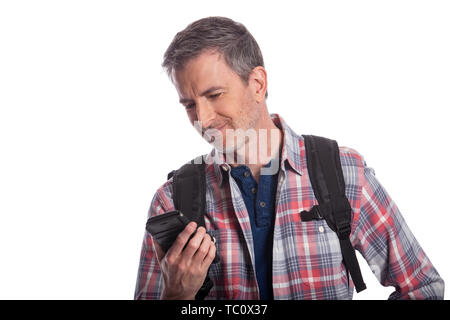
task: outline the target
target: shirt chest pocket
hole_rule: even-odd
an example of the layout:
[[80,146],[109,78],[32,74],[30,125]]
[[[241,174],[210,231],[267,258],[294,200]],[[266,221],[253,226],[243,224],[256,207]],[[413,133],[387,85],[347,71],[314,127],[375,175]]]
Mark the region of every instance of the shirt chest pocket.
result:
[[339,265],[342,261],[342,256],[338,237],[336,233],[329,227],[324,219],[319,220],[303,221],[292,221],[278,227],[276,231],[274,245],[288,254],[287,258],[292,259],[296,257],[299,259],[313,259],[315,264],[320,262],[326,260],[326,265]]
[[348,287],[348,282],[346,270],[343,261],[339,240],[336,233],[329,227],[324,219],[319,220],[303,221],[290,221],[285,224],[277,226],[274,236],[274,266],[283,274],[288,277],[286,279],[291,285],[291,291],[290,295],[298,298],[306,299],[311,298],[310,294],[331,291],[341,288],[346,291]]

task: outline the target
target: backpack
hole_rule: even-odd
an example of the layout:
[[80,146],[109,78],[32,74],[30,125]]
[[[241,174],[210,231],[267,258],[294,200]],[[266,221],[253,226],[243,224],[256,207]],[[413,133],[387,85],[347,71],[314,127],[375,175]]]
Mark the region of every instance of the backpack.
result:
[[[310,135],[304,135],[308,172],[315,196],[319,204],[314,206],[308,211],[304,210],[300,213],[302,221],[320,220],[325,219],[328,226],[337,234],[340,244],[344,264],[354,283],[355,288],[358,293],[366,289],[355,252],[350,240],[352,209],[345,193],[345,186],[337,141],[322,137]],[[200,157],[192,160],[176,170],[171,171],[168,175],[168,179],[173,178],[173,200],[176,209],[181,211],[187,218],[201,226],[205,227],[206,182],[205,175],[205,164]],[[207,276],[203,285],[196,295],[196,300],[202,300],[206,297],[213,286],[212,280]]]

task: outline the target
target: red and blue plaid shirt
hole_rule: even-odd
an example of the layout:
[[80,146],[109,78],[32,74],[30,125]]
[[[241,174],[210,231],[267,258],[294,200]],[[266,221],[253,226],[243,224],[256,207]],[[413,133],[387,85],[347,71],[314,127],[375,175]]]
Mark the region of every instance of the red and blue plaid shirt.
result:
[[[318,203],[315,197],[308,175],[303,137],[293,132],[278,114],[272,114],[272,121],[283,131],[283,142],[276,198],[272,272],[274,299],[352,299],[354,286],[346,271],[337,234],[328,227],[326,220],[301,221],[300,212],[309,209]],[[382,285],[395,287],[395,291],[390,295],[390,299],[443,299],[444,283],[406,224],[396,205],[375,177],[373,169],[367,167],[363,157],[352,149],[340,146],[340,155],[346,186],[346,195],[352,207],[353,215],[350,239],[353,245],[363,256]],[[239,188],[230,173],[230,165],[211,161],[215,155],[215,149],[207,156],[206,175],[207,184],[205,221],[207,229],[215,236],[217,251],[220,256],[220,262],[211,265],[209,274],[214,285],[206,299],[259,299],[258,286],[255,273],[254,245],[249,217]],[[145,232],[134,299],[159,299],[162,287],[162,275],[155,253],[151,236]],[[150,207],[148,218],[174,209],[171,178],[157,190]]]

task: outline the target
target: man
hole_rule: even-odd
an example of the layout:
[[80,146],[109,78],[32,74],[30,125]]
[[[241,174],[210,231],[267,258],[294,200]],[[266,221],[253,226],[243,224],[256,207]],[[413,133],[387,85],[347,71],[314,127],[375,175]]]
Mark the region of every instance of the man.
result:
[[[267,77],[261,52],[255,40],[243,25],[223,17],[210,17],[194,22],[176,35],[165,54],[163,64],[176,88],[180,99],[192,124],[214,148],[206,158],[206,229],[216,239],[215,244],[202,226],[189,241],[196,228],[195,223],[190,223],[167,252],[163,252],[149,234],[145,234],[135,294],[135,299],[194,299],[208,272],[214,284],[206,299],[352,299],[354,285],[346,271],[336,233],[332,231],[324,220],[301,221],[300,212],[317,204],[308,174],[304,138],[294,132],[278,114],[269,115],[266,104],[267,92]],[[376,179],[372,170],[355,150],[341,147],[340,152],[346,187],[346,194],[352,208],[351,243],[367,261],[382,285],[396,287],[390,299],[443,299],[444,283],[405,223],[396,205]],[[170,179],[157,190],[150,207],[149,218],[175,209],[172,198],[174,181]],[[221,262],[212,263],[216,252]]]

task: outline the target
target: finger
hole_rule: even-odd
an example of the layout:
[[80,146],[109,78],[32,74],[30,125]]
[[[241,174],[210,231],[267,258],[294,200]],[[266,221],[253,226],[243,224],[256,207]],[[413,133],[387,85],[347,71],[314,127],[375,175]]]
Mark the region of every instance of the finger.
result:
[[209,251],[211,243],[212,243],[211,238],[210,236],[205,235],[202,240],[201,244],[195,253],[192,259],[193,262],[199,265],[201,265],[202,264],[204,259],[207,255]]
[[157,256],[158,262],[162,262],[161,261],[164,257],[166,253],[165,253],[161,247],[157,242],[153,241],[153,246]]
[[196,229],[196,223],[194,222],[190,222],[185,228],[182,232],[180,232],[170,249],[168,250],[167,254],[173,256],[171,255],[179,256],[181,253],[188,240],[191,235]]
[[204,227],[200,227],[199,229],[198,227],[196,234],[191,238],[183,251],[182,256],[183,254],[183,259],[186,259],[186,261],[190,261],[199,248],[202,242],[204,237],[205,237],[206,231]]
[[205,268],[209,268],[209,267],[213,261],[216,255],[216,249],[217,251],[215,244],[212,242],[211,242],[208,253],[205,257],[202,263],[202,267]]

